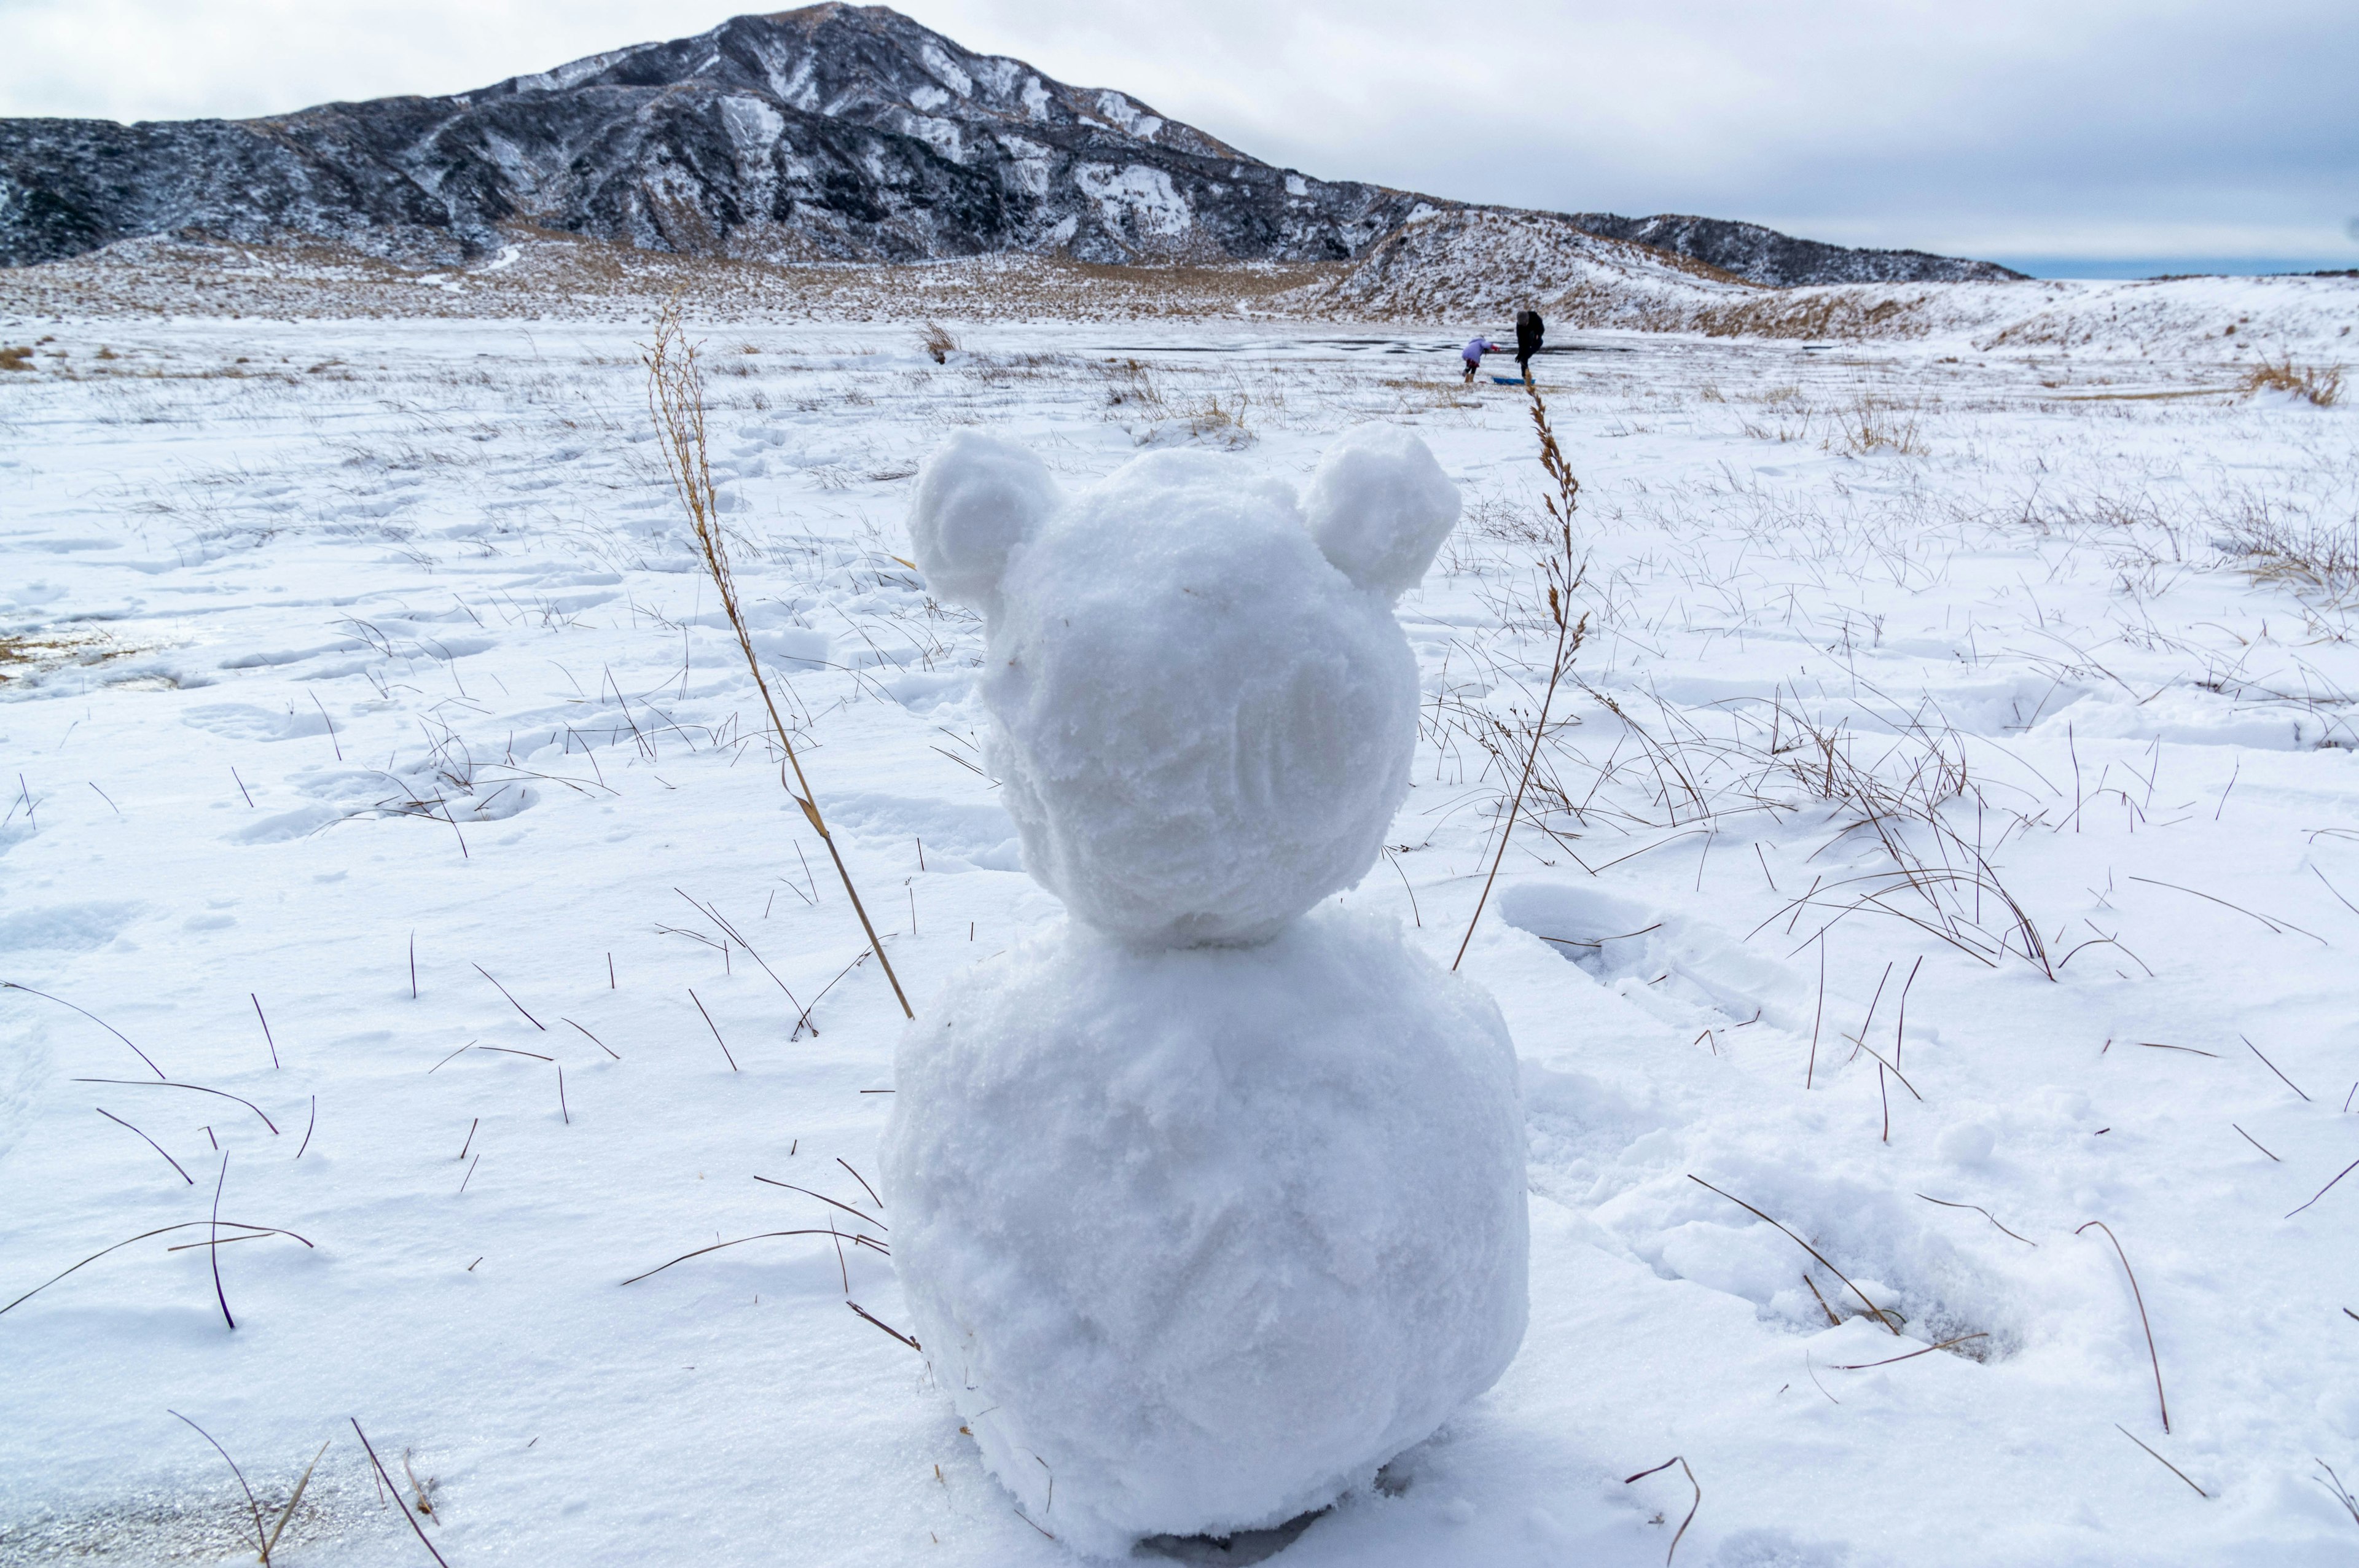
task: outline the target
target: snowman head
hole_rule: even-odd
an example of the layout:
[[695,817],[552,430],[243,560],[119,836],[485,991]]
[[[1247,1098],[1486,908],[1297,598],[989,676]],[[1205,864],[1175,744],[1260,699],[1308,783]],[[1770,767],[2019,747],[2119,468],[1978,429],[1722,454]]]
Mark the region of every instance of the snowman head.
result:
[[1082,921],[1141,946],[1256,943],[1367,871],[1407,789],[1419,697],[1417,665],[1392,608],[1421,578],[1459,513],[1456,489],[1419,438],[1371,424],[1341,438],[1303,492],[1223,456],[1178,450],[1141,457],[1089,489],[1065,492],[1027,449],[974,432],[953,436],[925,466],[910,523],[917,561],[937,596],[980,608],[988,632],[980,692],[994,721],[985,755],[1021,836],[1027,869]]

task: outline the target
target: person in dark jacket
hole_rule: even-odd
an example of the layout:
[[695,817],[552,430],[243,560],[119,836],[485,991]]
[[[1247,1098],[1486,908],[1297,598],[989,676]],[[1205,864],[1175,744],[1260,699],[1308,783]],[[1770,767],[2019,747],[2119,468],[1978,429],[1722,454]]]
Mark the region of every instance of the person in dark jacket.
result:
[[1546,325],[1538,311],[1527,308],[1518,313],[1516,322],[1516,357],[1519,372],[1527,383],[1530,376],[1529,363],[1533,356],[1541,350]]

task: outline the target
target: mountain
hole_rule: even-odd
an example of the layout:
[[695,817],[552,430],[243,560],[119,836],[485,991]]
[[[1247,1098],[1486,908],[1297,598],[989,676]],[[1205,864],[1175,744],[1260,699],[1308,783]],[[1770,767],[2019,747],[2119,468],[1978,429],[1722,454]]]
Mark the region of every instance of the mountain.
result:
[[[977,55],[886,7],[832,4],[731,20],[695,38],[629,47],[451,97],[396,97],[245,121],[0,120],[0,265],[71,257],[128,237],[176,232],[265,244],[323,240],[404,261],[450,265],[498,251],[504,226],[561,231],[653,250],[796,261],[909,261],[1016,251],[1056,252],[1093,263],[1351,260],[1417,220],[1464,205],[1365,183],[1325,181],[1267,165],[1118,91],[1070,87],[1014,59]],[[1986,275],[2004,269],[1909,253],[1849,251],[1716,220],[1587,215],[1576,225],[1662,248],[1764,284]]]
[[1993,281],[2021,280],[2027,276],[1995,263],[1939,255],[1919,251],[1843,247],[1795,237],[1753,223],[1685,215],[1658,215],[1637,220],[1610,213],[1584,212],[1567,215],[1571,224],[1591,234],[1647,245],[1695,260],[1753,282],[1777,287],[1848,283]]
[[497,250],[501,224],[524,223],[665,250],[796,260],[903,261],[1023,249],[1057,249],[1093,263],[1229,258],[1344,259],[1398,225],[1419,199],[1369,184],[1322,182],[1260,163],[1119,92],[1069,87],[1015,59],[975,55],[886,7],[824,5],[775,15],[739,16],[697,38],[627,48],[450,98],[408,97],[332,104],[261,120],[138,124],[60,120],[0,121],[0,261],[18,265],[74,254],[129,235],[190,230],[252,243],[315,235],[401,258],[450,263]]
[[1304,292],[1304,307],[1342,319],[1441,321],[1501,320],[1527,307],[1538,308],[1553,329],[1694,330],[1701,317],[1714,309],[1788,297],[1676,254],[1586,232],[1566,215],[1465,207],[1425,216],[1386,237],[1341,276]]

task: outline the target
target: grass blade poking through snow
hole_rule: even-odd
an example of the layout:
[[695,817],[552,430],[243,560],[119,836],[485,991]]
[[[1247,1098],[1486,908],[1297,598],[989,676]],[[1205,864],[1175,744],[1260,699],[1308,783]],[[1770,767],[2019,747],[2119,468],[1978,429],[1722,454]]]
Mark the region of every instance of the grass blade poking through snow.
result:
[[831,855],[866,936],[907,1017],[915,1016],[876,935],[839,849],[824,821],[763,674],[739,606],[725,541],[722,534],[707,458],[702,373],[695,346],[685,338],[677,295],[658,316],[653,341],[644,357],[649,372],[648,398],[662,440],[663,456],[690,523],[702,558],[769,715],[777,740],[795,779],[794,799]]
[[193,1180],[172,1156],[152,1139],[136,1127],[99,1107],[94,1107],[98,1113],[137,1135],[159,1154],[167,1160],[188,1184],[193,1185]]
[[2128,1278],[2147,1342],[2157,1389],[2162,1428],[2167,1435],[2171,1430],[2155,1341],[2139,1286],[2117,1238],[2103,1220],[2093,1220],[2075,1229],[2077,1236],[2093,1227],[2102,1229],[2114,1248]]
[[162,1080],[152,1086],[142,1080],[118,1080],[78,1077],[71,1081],[124,1087],[167,1087],[205,1093],[233,1100],[251,1110],[263,1121],[275,1137],[279,1131],[265,1112],[253,1102],[229,1093],[201,1086]]
[[1781,1231],[1836,1276],[1866,1306],[1868,1314],[1897,1338],[1900,1332],[1889,1314],[1865,1296],[1863,1291],[1824,1256],[1795,1232],[1757,1207],[1689,1173],[1688,1179],[1734,1203]]
[[2359,1160],[2347,1166],[2309,1200],[2285,1217],[2289,1220],[2315,1204],[2345,1177],[2351,1174],[2354,1170],[2359,1170]]
[[1543,566],[1548,586],[1547,597],[1557,632],[1550,674],[1509,810],[1501,826],[1497,849],[1466,932],[1451,967],[1454,972],[1462,962],[1499,870],[1544,740],[1555,693],[1582,643],[1588,622],[1585,613],[1576,622],[1571,615],[1571,594],[1581,582],[1571,528],[1571,518],[1576,507],[1579,485],[1553,435],[1544,400],[1527,374],[1532,417],[1539,440],[1539,462],[1556,486],[1556,493],[1542,498],[1560,532],[1562,555]]
[[1687,1528],[1690,1525],[1701,1506],[1701,1487],[1683,1455],[1675,1455],[1673,1459],[1624,1479],[1625,1486],[1667,1469],[1673,1464],[1680,1465],[1694,1494],[1690,1508],[1672,1539],[1666,1558],[1666,1568],[1669,1565]]
[[65,1006],[99,1024],[120,1040],[154,1071],[158,1079],[162,1080],[168,1076],[145,1052],[120,1032],[78,1005],[16,982],[0,982],[0,989],[19,990]]
[[2336,1499],[2351,1516],[2354,1525],[2359,1525],[2359,1497],[2355,1497],[2332,1468],[2322,1460],[2313,1457],[2326,1477],[2319,1483],[2327,1487]]
[[847,1300],[845,1304],[862,1318],[897,1340],[921,1353],[922,1349],[919,1341],[882,1322],[857,1303]]
[[2195,1491],[2199,1497],[2209,1498],[2210,1495],[2206,1492],[2169,1460],[2119,1424],[2115,1423],[2118,1431],[2163,1465]]
[[329,1443],[324,1441],[302,1474],[288,1503],[278,1518],[263,1550],[263,1562],[267,1565],[270,1552],[276,1548],[280,1535],[299,1507],[319,1459],[324,1453]]
[[266,1564],[269,1559],[269,1542],[264,1535],[259,1507],[239,1467],[224,1448],[197,1423],[176,1411],[167,1411],[189,1425],[219,1453],[238,1480],[247,1500],[257,1543],[261,1550],[260,1560]]
[[[310,1249],[315,1245],[295,1233],[275,1227],[266,1227],[228,1220],[214,1219],[208,1221],[184,1221],[140,1234],[95,1252],[0,1307],[0,1314],[4,1314],[32,1297],[91,1263],[136,1242],[181,1229],[210,1226],[212,1241],[198,1244],[210,1246],[222,1242],[217,1234],[220,1225],[258,1235],[283,1235]],[[229,1241],[253,1238],[249,1237],[232,1237]]]
[[441,1568],[450,1567],[429,1541],[375,1454],[364,1431],[354,1418],[352,1422],[374,1467],[420,1541]]
[[653,1269],[621,1281],[625,1286],[660,1272],[677,1264],[715,1251],[757,1240],[777,1238],[824,1235],[837,1236],[842,1234],[831,1228],[799,1228],[764,1233],[718,1243],[684,1254]]
[[222,1192],[225,1183],[228,1152],[224,1149],[209,1228],[209,1259],[218,1300],[228,1327],[234,1331],[236,1325],[226,1302],[219,1267],[219,1210]]

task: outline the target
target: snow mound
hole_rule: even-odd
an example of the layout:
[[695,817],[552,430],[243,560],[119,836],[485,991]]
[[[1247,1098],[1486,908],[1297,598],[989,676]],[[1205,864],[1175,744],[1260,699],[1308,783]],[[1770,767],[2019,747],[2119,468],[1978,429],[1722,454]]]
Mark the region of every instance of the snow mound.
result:
[[897,1258],[926,1355],[973,1430],[987,1466],[1044,1527],[1081,1551],[1115,1556],[1145,1534],[1216,1534],[1268,1526],[1332,1501],[1496,1380],[1520,1345],[1527,1316],[1523,1135],[1513,1046],[1488,995],[1413,953],[1394,927],[1329,906],[1257,947],[1142,950],[1078,926],[1048,932],[959,979],[902,1041],[884,1161]]

